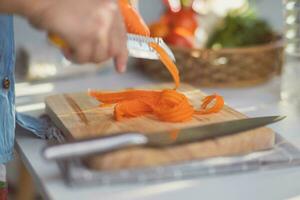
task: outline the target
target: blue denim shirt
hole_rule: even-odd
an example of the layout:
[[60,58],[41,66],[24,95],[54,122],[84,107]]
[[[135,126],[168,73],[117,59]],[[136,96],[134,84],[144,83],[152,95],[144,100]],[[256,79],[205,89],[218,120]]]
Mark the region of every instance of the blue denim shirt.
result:
[[[14,47],[13,28],[12,17],[8,16],[0,15],[0,79],[1,83],[0,88],[0,163],[4,163],[12,159],[13,151],[14,140],[15,118],[15,111],[14,104],[15,106],[14,85],[14,74],[13,76],[14,68]],[[8,89],[3,88],[3,83],[4,79],[8,79],[10,81],[10,85]]]
[[[7,162],[13,158],[13,152],[15,129],[15,122],[17,121],[19,125],[29,130],[36,135],[41,137],[45,137],[46,130],[47,126],[42,120],[36,119],[29,116],[24,115],[15,113],[14,74],[14,69],[15,53],[14,46],[13,23],[13,17],[6,15],[0,15],[0,164]],[[4,87],[4,80],[9,80],[9,88]]]

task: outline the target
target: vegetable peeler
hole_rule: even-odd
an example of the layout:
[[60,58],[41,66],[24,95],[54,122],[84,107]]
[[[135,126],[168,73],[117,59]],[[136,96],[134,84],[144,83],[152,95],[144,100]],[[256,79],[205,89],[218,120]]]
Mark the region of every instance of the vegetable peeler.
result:
[[[150,42],[156,43],[165,50],[169,57],[174,61],[175,61],[175,57],[173,53],[170,48],[166,45],[162,38],[159,38],[155,37],[155,38],[138,35],[134,34],[129,34],[128,32],[127,37],[127,47],[129,54],[129,56],[137,58],[150,59],[156,60],[159,59],[159,56],[155,50],[151,47],[149,45]],[[51,43],[60,48],[67,46],[65,42],[61,39],[55,35],[49,34],[48,37],[51,42]]]

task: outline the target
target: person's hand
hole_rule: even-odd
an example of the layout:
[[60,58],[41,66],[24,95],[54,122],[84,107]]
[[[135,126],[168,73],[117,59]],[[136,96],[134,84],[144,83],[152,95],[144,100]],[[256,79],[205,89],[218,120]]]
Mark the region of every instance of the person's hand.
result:
[[125,71],[128,55],[126,44],[126,32],[121,14],[120,14],[117,1],[111,0],[51,0],[47,1],[35,0],[31,0],[31,5],[23,8],[23,15],[28,18],[29,22],[39,29],[43,29],[49,33],[54,34],[60,37],[68,44],[68,49],[63,50],[66,57],[80,63],[85,63],[90,62],[99,63],[113,57],[115,62],[115,66],[119,72]]

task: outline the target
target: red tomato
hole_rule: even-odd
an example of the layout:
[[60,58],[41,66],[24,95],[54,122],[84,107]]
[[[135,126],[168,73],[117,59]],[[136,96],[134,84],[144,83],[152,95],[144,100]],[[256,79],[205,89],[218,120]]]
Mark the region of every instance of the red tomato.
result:
[[163,20],[167,22],[172,28],[181,27],[186,29],[193,33],[194,33],[198,26],[197,20],[196,18],[196,14],[192,9],[188,8],[183,8],[178,12],[174,12],[170,10],[167,10],[165,15],[162,16],[161,20]]
[[173,25],[173,24],[177,19],[178,18],[180,17],[180,11],[176,12],[171,11],[173,10],[168,9],[167,11],[166,9],[165,15],[167,19],[168,17],[169,21],[167,21],[171,24],[169,25]]
[[194,33],[198,26],[198,25],[195,12],[191,9],[182,9],[178,14],[174,21],[173,20],[173,24],[172,22],[173,27],[182,27]]
[[180,35],[184,37],[194,37],[194,32],[190,30],[185,28],[186,27],[181,27],[180,26],[173,28],[173,29],[172,31],[178,34],[179,35]]
[[167,15],[165,14],[161,16],[159,20],[159,22],[165,24],[169,24],[171,20],[171,18]]
[[194,46],[193,42],[193,38],[191,37],[185,37],[176,33],[177,32],[172,32],[170,33],[169,33],[165,39],[165,42],[171,45],[177,46],[178,47],[193,48]]
[[170,4],[168,0],[163,0],[164,5],[165,5],[169,8],[170,8]]
[[154,23],[149,26],[151,35],[151,37],[161,37],[163,38],[167,36],[169,32],[169,28],[167,24],[161,22],[158,22]]

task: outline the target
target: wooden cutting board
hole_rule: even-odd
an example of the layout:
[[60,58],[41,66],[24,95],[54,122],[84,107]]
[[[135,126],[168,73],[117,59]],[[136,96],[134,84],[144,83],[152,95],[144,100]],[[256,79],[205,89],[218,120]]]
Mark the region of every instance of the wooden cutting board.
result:
[[[141,117],[125,120],[121,122],[116,122],[113,118],[113,108],[98,108],[99,102],[88,96],[86,92],[78,93],[62,94],[51,96],[46,99],[46,111],[55,124],[61,129],[67,140],[73,140],[92,137],[98,135],[107,135],[120,132],[138,131],[143,132],[149,132],[149,134],[154,131],[167,130],[219,122],[236,119],[245,118],[246,116],[234,110],[227,106],[220,112],[216,114],[202,115],[195,115],[191,121],[187,123],[170,123],[160,122],[154,116]],[[218,156],[224,156],[242,154],[272,148],[275,140],[275,133],[270,129],[265,127],[229,136],[214,139],[158,149],[141,147],[138,147],[116,151],[88,158],[86,161],[89,166],[94,169],[105,170],[114,170],[130,168],[146,167],[160,165],[164,165],[179,162]],[[195,107],[199,107],[200,101],[204,95],[201,91],[189,85],[183,84],[179,90],[184,93]],[[155,89],[162,88],[171,88],[168,84],[158,85],[146,87],[147,88]]]

